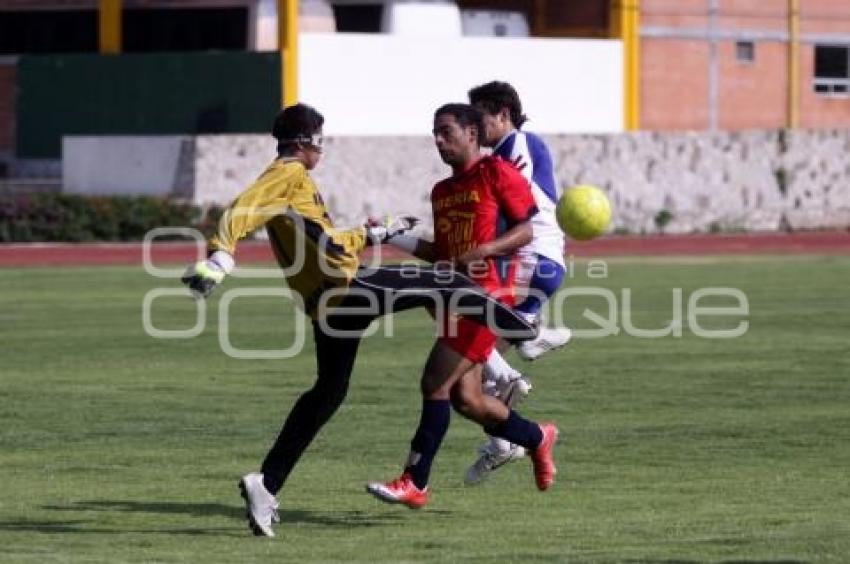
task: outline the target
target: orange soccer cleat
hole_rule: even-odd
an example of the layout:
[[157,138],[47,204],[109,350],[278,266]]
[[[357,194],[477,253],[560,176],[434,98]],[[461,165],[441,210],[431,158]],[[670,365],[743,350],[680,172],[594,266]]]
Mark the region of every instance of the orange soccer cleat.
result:
[[409,473],[405,472],[398,478],[387,483],[371,482],[366,486],[366,490],[373,495],[384,502],[391,503],[403,504],[412,509],[418,509],[424,506],[428,501],[428,490],[427,486],[420,490],[414,483],[412,478]]
[[556,469],[552,455],[554,447],[558,437],[558,429],[553,423],[541,423],[540,428],[543,434],[543,439],[541,443],[535,450],[530,453],[536,484],[539,490],[544,491],[551,487],[555,480]]

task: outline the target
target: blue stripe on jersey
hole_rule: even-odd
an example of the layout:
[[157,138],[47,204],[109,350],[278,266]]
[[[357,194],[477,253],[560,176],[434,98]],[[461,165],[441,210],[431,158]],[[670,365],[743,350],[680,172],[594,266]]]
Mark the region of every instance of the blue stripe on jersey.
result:
[[496,155],[507,161],[512,161],[511,156],[513,152],[515,142],[519,131],[514,131],[505,138],[497,148],[492,152]]
[[529,160],[532,166],[532,180],[547,196],[553,203],[557,203],[557,190],[553,162],[549,151],[545,143],[540,137],[533,133],[521,131],[515,131],[509,135],[493,153],[511,162],[518,135],[524,135],[528,151],[528,155],[521,155],[524,160]]
[[541,138],[532,133],[523,133],[526,138],[534,168],[532,180],[549,198],[552,202],[557,203],[557,191],[552,158],[547,147]]

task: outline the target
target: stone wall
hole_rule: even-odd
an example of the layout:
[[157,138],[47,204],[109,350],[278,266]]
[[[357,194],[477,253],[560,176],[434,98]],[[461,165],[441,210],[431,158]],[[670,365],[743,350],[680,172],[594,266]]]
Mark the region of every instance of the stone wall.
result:
[[[800,228],[842,228],[850,226],[850,130],[801,131],[767,130],[731,133],[669,133],[643,132],[631,134],[546,136],[555,161],[557,180],[562,187],[583,183],[598,185],[607,192],[615,210],[613,229],[629,233],[658,232],[657,215],[665,209],[671,218],[663,227],[669,233]],[[262,172],[274,156],[275,140],[265,135],[211,135],[195,137],[65,137],[64,190],[79,192],[168,194],[201,203],[227,203]],[[331,137],[326,140],[325,156],[313,174],[339,226],[359,224],[366,216],[407,213],[430,218],[429,192],[434,183],[448,174],[429,137]]]
[[[546,136],[555,161],[558,183],[564,187],[581,183],[595,184],[607,192],[615,210],[613,228],[624,233],[657,232],[656,216],[665,209],[673,216],[664,230],[671,233],[740,230],[771,230],[785,228],[850,227],[850,130],[802,131],[773,130],[732,133],[666,133],[644,132],[631,134]],[[363,217],[406,212],[429,218],[428,194],[432,184],[449,173],[427,137],[349,137],[328,139],[324,159],[313,173],[338,224],[357,224]],[[260,172],[273,154],[273,140],[263,136],[216,136],[197,139],[194,198],[199,201],[227,201]]]

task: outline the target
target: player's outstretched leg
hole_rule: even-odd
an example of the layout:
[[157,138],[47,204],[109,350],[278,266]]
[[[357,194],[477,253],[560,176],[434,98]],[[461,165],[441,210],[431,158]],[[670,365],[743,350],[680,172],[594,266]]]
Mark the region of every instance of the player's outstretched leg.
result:
[[277,499],[264,486],[262,473],[248,473],[239,481],[238,486],[246,505],[246,517],[250,527],[256,536],[274,537],[275,534],[272,529],[272,522],[279,522],[277,511],[279,505]]

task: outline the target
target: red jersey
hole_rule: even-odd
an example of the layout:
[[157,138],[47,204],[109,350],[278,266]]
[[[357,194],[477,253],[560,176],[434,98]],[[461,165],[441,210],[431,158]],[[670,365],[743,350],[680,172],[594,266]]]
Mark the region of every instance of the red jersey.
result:
[[[441,181],[434,186],[431,195],[434,224],[434,247],[437,260],[448,261],[479,245],[493,240],[515,225],[529,219],[538,211],[528,182],[514,166],[498,157],[486,156],[477,161],[472,167],[464,172]],[[489,269],[485,272],[472,272],[475,281],[490,292],[506,286],[510,287],[513,283],[506,279],[507,273],[492,257],[487,260]]]

